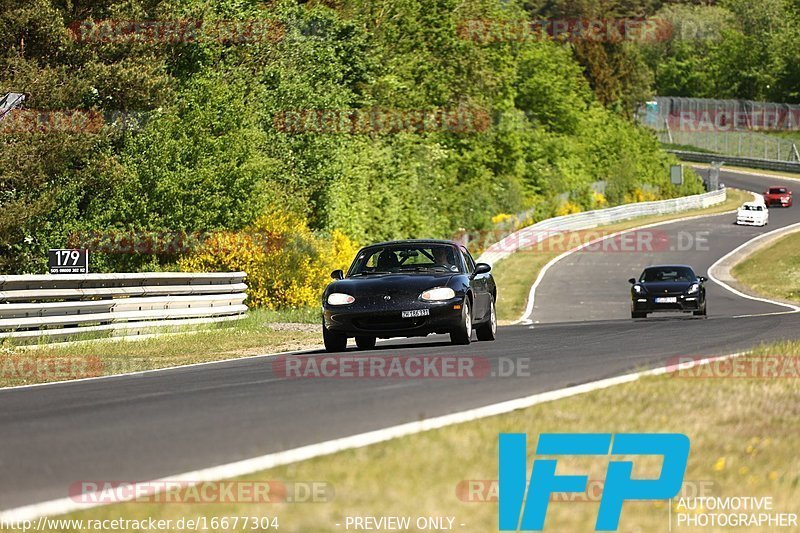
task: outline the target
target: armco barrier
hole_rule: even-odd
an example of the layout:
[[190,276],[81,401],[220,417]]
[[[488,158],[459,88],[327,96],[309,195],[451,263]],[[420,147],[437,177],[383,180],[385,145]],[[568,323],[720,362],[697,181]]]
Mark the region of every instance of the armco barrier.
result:
[[671,214],[693,209],[709,207],[724,202],[726,198],[726,188],[702,194],[666,200],[628,204],[615,207],[556,217],[528,226],[509,235],[487,248],[477,261],[492,264],[506,257],[518,249],[537,244],[542,240],[551,237],[561,231],[575,231],[584,230],[641,216]]
[[86,332],[101,332],[116,336],[133,336],[151,332],[165,326],[182,326],[240,319],[246,315],[244,272],[222,273],[160,273],[64,275],[18,275],[0,276],[0,340],[13,339],[17,342],[30,342],[63,340]]
[[673,154],[683,161],[708,163],[715,162],[722,162],[728,165],[769,170],[800,173],[800,163],[784,161],[743,157],[738,157],[719,154],[710,154],[706,153],[672,150],[667,151]]

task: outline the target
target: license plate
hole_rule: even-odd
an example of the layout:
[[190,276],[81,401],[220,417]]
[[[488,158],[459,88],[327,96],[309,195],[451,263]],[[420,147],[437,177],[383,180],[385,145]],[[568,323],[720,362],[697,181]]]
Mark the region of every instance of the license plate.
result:
[[656,298],[655,299],[655,303],[676,303],[678,298],[674,297],[658,297]]
[[416,317],[429,316],[431,310],[427,309],[419,309],[417,310],[402,311],[401,314],[402,318],[411,318]]

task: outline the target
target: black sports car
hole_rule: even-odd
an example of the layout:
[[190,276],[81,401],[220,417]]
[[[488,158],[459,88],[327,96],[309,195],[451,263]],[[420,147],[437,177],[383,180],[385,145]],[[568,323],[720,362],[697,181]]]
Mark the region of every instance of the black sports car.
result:
[[369,349],[374,347],[377,338],[424,336],[431,333],[449,333],[453,344],[470,344],[473,328],[479,340],[494,340],[496,333],[496,286],[488,264],[476,264],[466,248],[454,242],[439,240],[406,240],[374,244],[360,250],[345,276],[340,269],[331,273],[333,280],[323,293],[323,334],[326,350],[333,353],[345,350],[348,337],[355,337],[358,348]]
[[631,295],[631,318],[645,318],[649,312],[670,311],[693,312],[694,315],[707,315],[706,293],[704,283],[707,279],[702,276],[697,276],[691,267],[683,265],[668,265],[664,266],[652,266],[645,268],[638,280],[634,278],[628,280],[632,284]]

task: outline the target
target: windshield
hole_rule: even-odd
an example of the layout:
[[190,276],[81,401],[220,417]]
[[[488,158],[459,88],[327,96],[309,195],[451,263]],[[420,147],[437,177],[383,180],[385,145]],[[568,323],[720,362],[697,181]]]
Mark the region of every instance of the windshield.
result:
[[741,210],[750,211],[762,211],[762,206],[760,205],[750,204],[746,204],[741,207]]
[[640,281],[645,282],[688,282],[697,279],[694,273],[689,267],[657,267],[646,269],[641,276]]
[[787,189],[785,188],[770,188],[769,190],[769,194],[785,194],[787,191]]
[[453,245],[422,244],[398,244],[366,248],[360,252],[350,269],[348,276],[354,276],[406,272],[461,272],[462,267],[457,260],[457,250]]

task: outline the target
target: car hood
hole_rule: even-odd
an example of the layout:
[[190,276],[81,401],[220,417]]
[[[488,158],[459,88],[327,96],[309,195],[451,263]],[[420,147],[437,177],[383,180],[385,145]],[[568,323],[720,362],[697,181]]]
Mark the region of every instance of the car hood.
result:
[[441,286],[447,286],[454,275],[453,273],[443,272],[439,273],[429,273],[373,275],[349,278],[332,282],[325,292],[342,292],[357,297],[365,295],[372,295],[378,292],[389,292],[404,293],[409,292],[420,293],[431,288]]
[[682,292],[688,289],[688,287],[697,281],[685,282],[683,281],[677,282],[650,282],[638,283],[651,293],[671,293]]

